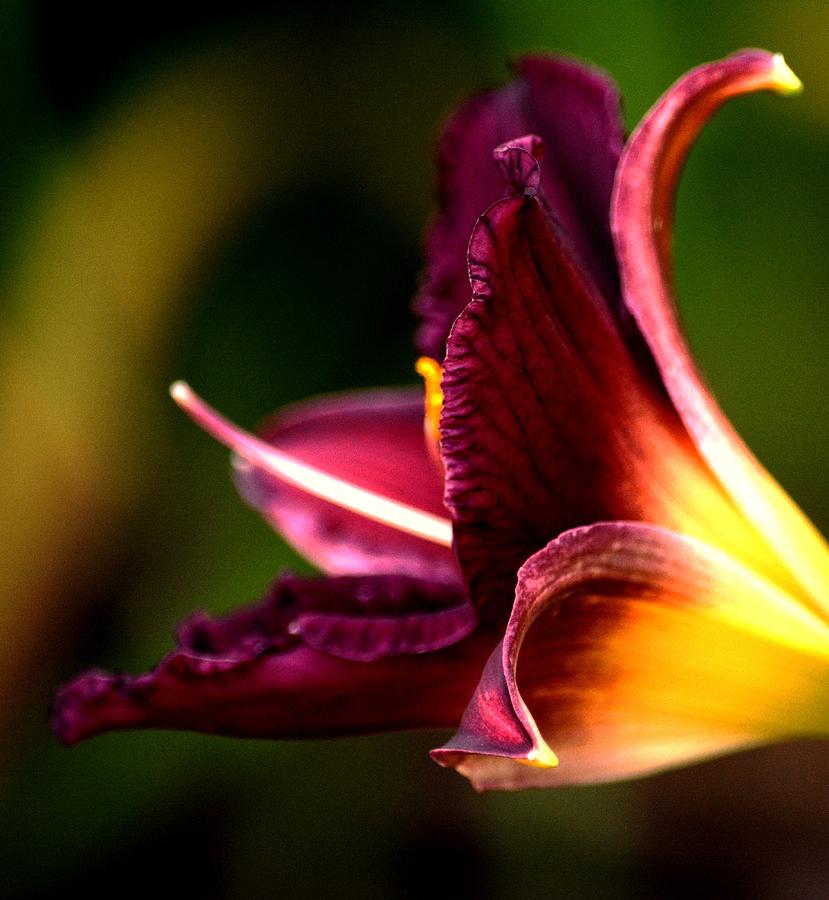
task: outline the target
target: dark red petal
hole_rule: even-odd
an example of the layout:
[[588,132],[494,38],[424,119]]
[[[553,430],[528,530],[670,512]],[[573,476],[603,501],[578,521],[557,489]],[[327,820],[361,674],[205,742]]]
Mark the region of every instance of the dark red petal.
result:
[[617,277],[609,229],[608,214],[613,175],[623,142],[618,94],[611,80],[604,74],[571,60],[542,56],[523,59],[517,66],[518,78],[508,86],[479,95],[462,106],[445,128],[438,154],[438,213],[427,236],[425,280],[415,305],[422,322],[416,343],[423,354],[441,361],[452,322],[471,298],[465,257],[469,236],[479,215],[509,191],[491,163],[495,148],[524,134],[537,134],[545,146],[542,167],[545,196],[581,261],[609,297],[618,294]]
[[[301,461],[355,485],[432,514],[448,517],[442,498],[443,477],[427,451],[423,428],[423,396],[420,390],[403,388],[366,391],[320,398],[283,410],[261,429],[265,440]],[[237,464],[235,478],[242,497],[271,523],[299,552],[330,574],[398,573],[449,583],[460,582],[456,561],[452,550],[372,521],[303,492],[246,463]]]
[[615,296],[618,290],[618,278],[609,223],[609,205],[615,171],[624,143],[624,131],[618,91],[611,78],[604,73],[573,60],[536,56],[522,59],[517,70],[525,80],[532,100],[533,116],[526,131],[538,134],[546,147],[541,161],[544,196],[577,255],[577,259],[607,296]]
[[454,643],[473,631],[476,623],[475,613],[460,587],[397,575],[373,576],[344,576],[336,578],[302,578],[283,573],[261,603],[219,619],[198,612],[179,627],[177,637],[179,644],[186,649],[223,656],[274,647],[281,648],[297,641],[342,658],[367,661],[387,656],[432,651]]
[[[63,688],[53,705],[52,728],[60,739],[69,745],[104,731],[137,727],[177,728],[237,736],[290,738],[362,733],[386,729],[456,724],[496,638],[480,632],[447,647],[446,634],[439,633],[431,645],[404,646],[413,616],[441,618],[462,608],[462,597],[446,587],[395,576],[304,580],[285,575],[262,603],[218,620],[199,613],[179,628],[179,646],[151,672],[136,676],[114,675],[96,671],[85,673]],[[299,617],[313,615],[320,624],[329,615],[334,622],[330,633],[310,647],[300,629],[292,627]],[[355,662],[355,647],[374,662]]]
[[639,367],[610,311],[570,255],[538,199],[527,197],[498,202],[479,220],[469,246],[470,275],[475,298],[457,320],[450,335],[443,379],[442,449],[446,472],[446,500],[455,521],[456,550],[476,604],[501,620],[511,607],[517,570],[526,558],[567,528],[607,519],[648,520],[704,537],[713,529],[743,557],[757,550],[746,524],[731,506],[702,463],[665,395]]
[[671,281],[671,244],[675,190],[686,156],[703,126],[727,99],[752,91],[768,89],[790,94],[800,84],[779,56],[759,50],[748,50],[688,72],[658,101],[632,136],[619,168],[613,203],[613,226],[626,302],[650,348],[675,407],[704,458],[737,505],[768,542],[770,554],[775,553],[810,596],[814,606],[826,612],[829,593],[829,549],[809,521],[751,453],[718,406],[697,369],[678,322]]

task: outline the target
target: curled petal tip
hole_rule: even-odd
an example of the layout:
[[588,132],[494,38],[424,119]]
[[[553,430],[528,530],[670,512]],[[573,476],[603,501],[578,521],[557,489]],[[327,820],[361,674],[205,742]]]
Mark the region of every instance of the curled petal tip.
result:
[[773,57],[773,63],[772,76],[775,91],[783,96],[789,96],[801,93],[804,87],[802,82],[786,62],[782,53],[776,53]]
[[516,193],[531,197],[537,194],[540,186],[541,178],[540,161],[545,153],[542,139],[532,133],[499,146],[492,152],[504,179]]

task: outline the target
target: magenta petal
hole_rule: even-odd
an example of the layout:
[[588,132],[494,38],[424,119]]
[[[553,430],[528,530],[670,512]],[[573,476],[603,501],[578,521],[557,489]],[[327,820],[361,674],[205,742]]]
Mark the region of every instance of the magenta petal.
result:
[[[433,652],[424,644],[406,652],[394,635],[398,623],[411,631],[407,616],[443,616],[463,603],[456,592],[441,586],[395,576],[304,580],[285,575],[262,603],[217,620],[198,613],[179,629],[179,646],[151,672],[131,677],[95,671],[85,673],[63,688],[54,704],[51,726],[61,740],[70,745],[104,731],[136,727],[179,728],[237,736],[288,738],[360,733],[382,729],[453,725],[458,719],[495,639],[480,632],[446,649],[446,635],[438,629]],[[315,614],[321,623],[327,615],[333,617],[332,634],[320,641],[321,648],[306,644],[302,630],[292,627],[299,616]],[[353,650],[359,645],[367,652],[374,642],[374,662],[355,661]],[[353,619],[346,637],[336,631],[346,613]]]
[[[423,392],[404,388],[367,391],[319,398],[281,411],[261,429],[265,440],[301,461],[348,482],[434,515],[446,517],[441,474],[428,452],[423,433]],[[255,508],[304,556],[330,574],[398,573],[448,583],[459,583],[457,564],[452,550],[372,521],[285,484],[249,464],[237,461],[235,479],[242,497]]]
[[673,296],[671,250],[675,191],[684,161],[704,125],[727,100],[751,91],[771,90],[790,94],[799,84],[780,56],[759,50],[744,50],[717,62],[706,64],[686,74],[657,102],[638,127],[627,146],[618,171],[613,202],[612,221],[626,303],[652,353],[674,405],[703,457],[733,500],[768,543],[767,556],[776,555],[811,596],[815,607],[826,613],[829,588],[829,548],[805,516],[751,453],[713,398],[697,368],[681,329]]
[[476,220],[492,203],[506,196],[510,189],[491,164],[495,148],[524,134],[536,134],[547,148],[541,165],[545,196],[583,265],[610,298],[618,295],[618,282],[609,228],[608,215],[613,175],[624,142],[617,91],[608,76],[573,61],[549,57],[530,57],[517,63],[517,80],[502,89],[481,94],[461,107],[445,128],[438,155],[438,212],[426,241],[427,263],[424,282],[415,306],[422,320],[416,343],[422,353],[441,361],[451,324],[471,299],[465,258],[468,240]]

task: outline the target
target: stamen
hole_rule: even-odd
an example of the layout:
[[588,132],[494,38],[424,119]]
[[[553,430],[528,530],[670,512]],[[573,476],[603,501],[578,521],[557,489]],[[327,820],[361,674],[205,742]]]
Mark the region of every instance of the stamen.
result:
[[328,474],[295,458],[234,425],[199,397],[185,382],[177,381],[170,387],[170,394],[179,407],[198,425],[248,463],[263,470],[283,482],[331,503],[372,520],[443,546],[452,546],[452,529],[450,521],[360,487]]
[[423,377],[425,390],[425,403],[424,424],[427,436],[433,440],[436,447],[439,442],[439,426],[443,400],[441,381],[443,372],[440,364],[434,359],[423,356],[416,361],[415,368],[417,373]]

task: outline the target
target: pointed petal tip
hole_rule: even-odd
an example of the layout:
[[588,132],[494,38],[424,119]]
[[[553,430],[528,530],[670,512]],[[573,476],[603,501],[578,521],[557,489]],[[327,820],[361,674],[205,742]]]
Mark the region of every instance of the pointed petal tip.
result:
[[527,754],[526,760],[521,760],[526,764],[536,768],[542,768],[549,769],[559,767],[559,760],[557,756],[544,740],[537,740],[535,745],[531,751]]
[[[492,748],[488,750],[476,745],[464,750],[462,746],[453,746],[454,741],[430,752],[431,759],[441,767],[453,769],[467,780],[473,789],[479,793],[491,791],[510,791],[533,787],[550,787],[556,783],[556,776],[551,776],[550,772],[559,768],[559,760],[542,739],[538,747],[525,752],[503,754]],[[572,778],[572,773],[565,773],[563,781]]]
[[176,380],[169,386],[169,393],[174,402],[181,407],[185,407],[189,403],[193,396],[193,392],[189,385],[184,380]]
[[477,741],[473,742],[464,741],[464,737],[457,735],[445,745],[429,751],[430,758],[440,766],[454,768],[463,774],[474,779],[474,766],[469,765],[470,758],[500,757],[531,768],[544,769],[558,768],[560,760],[540,734],[530,735],[531,744],[528,750],[517,745],[512,752],[506,751],[504,747],[486,746]]
[[804,87],[803,83],[786,62],[782,53],[777,53],[773,55],[772,70],[772,78],[774,90],[782,96],[793,96],[801,93]]

